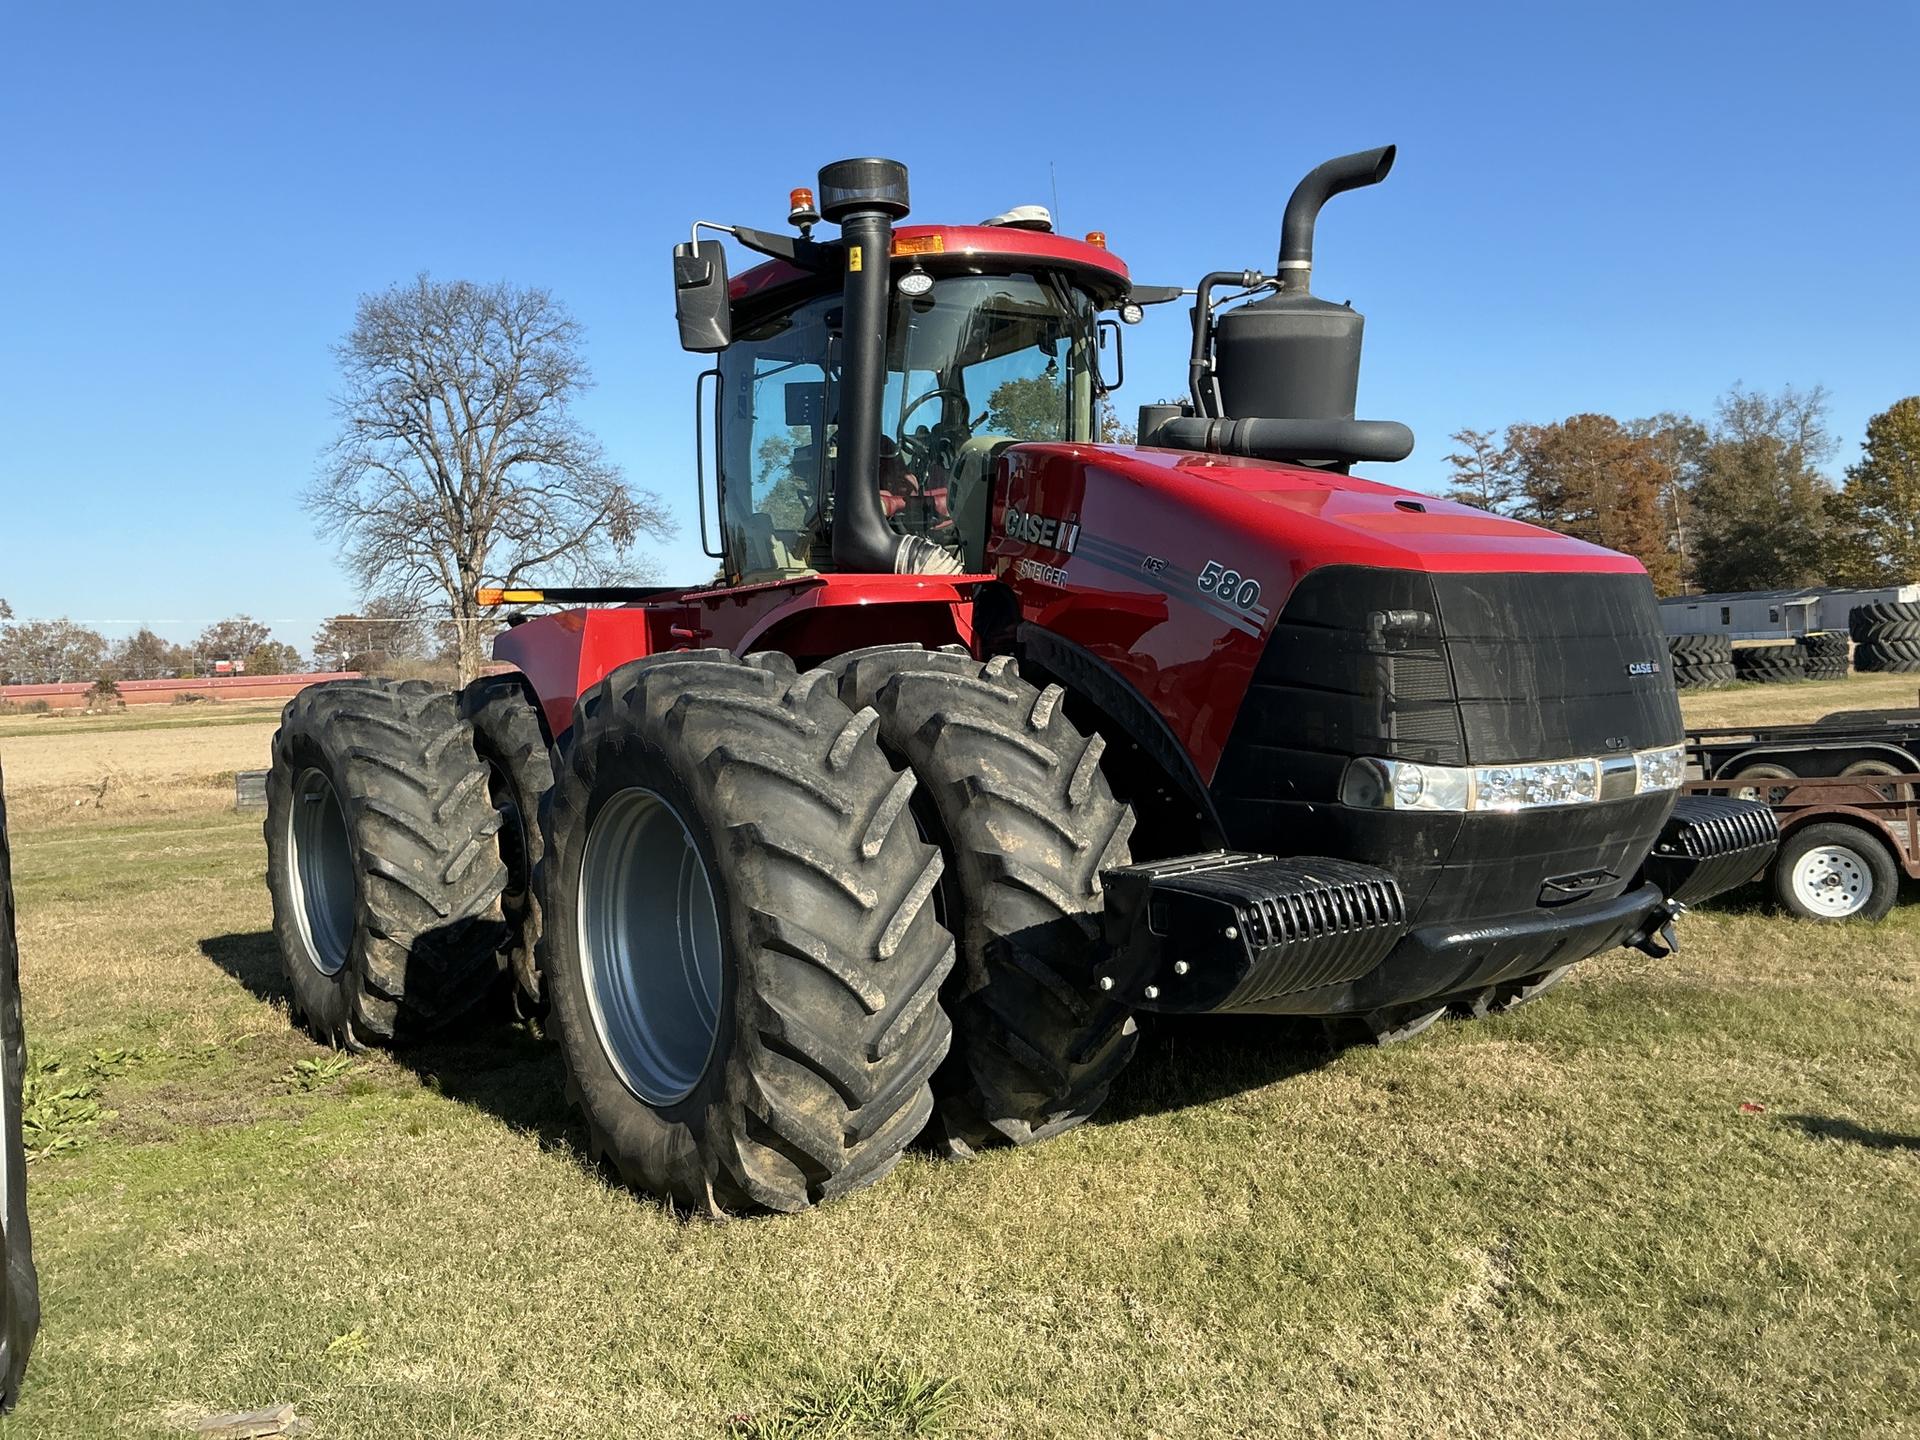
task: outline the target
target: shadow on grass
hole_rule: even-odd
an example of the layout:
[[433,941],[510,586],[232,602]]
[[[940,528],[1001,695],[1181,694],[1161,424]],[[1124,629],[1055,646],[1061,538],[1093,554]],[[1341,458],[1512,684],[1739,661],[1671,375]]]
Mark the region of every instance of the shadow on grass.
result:
[[1845,1118],[1799,1114],[1782,1117],[1790,1124],[1796,1126],[1811,1138],[1847,1142],[1871,1149],[1894,1151],[1920,1151],[1920,1136],[1905,1135],[1867,1128]]
[[1206,1104],[1302,1074],[1328,1063],[1345,1047],[1330,1039],[1325,1026],[1316,1020],[1282,1016],[1162,1016],[1143,1019],[1141,1043],[1133,1061],[1115,1083],[1109,1100],[1096,1115],[1095,1123],[1119,1123],[1142,1115],[1175,1111]]
[[[1118,1080],[1098,1119],[1112,1121],[1202,1105],[1308,1071],[1329,1061],[1338,1051],[1318,1022],[1287,1017],[1168,1017],[1147,1018],[1136,1058]],[[493,1115],[512,1127],[537,1136],[544,1146],[569,1148],[586,1160],[586,1134],[566,1105],[562,1064],[557,1048],[523,1026],[477,1019],[461,1028],[396,1050],[392,1057],[437,1092]],[[283,1006],[291,999],[271,931],[212,936],[199,942],[202,953],[261,1001]]]
[[[439,1034],[392,1051],[393,1060],[415,1073],[427,1088],[492,1115],[513,1128],[535,1136],[544,1148],[570,1150],[587,1165],[586,1134],[566,1106],[563,1068],[557,1048],[533,1034],[527,1026],[507,1023],[503,1001]],[[261,1001],[284,1005],[290,997],[272,932],[261,931],[209,937],[200,941],[201,952]]]

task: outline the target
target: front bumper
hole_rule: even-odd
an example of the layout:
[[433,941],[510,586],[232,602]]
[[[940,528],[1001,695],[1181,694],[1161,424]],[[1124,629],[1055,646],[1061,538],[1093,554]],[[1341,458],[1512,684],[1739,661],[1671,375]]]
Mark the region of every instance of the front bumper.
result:
[[1129,866],[1104,872],[1106,936],[1112,955],[1102,986],[1136,1009],[1189,1013],[1351,1014],[1465,991],[1567,965],[1624,944],[1666,953],[1659,938],[1683,909],[1745,882],[1765,867],[1777,844],[1777,828],[1766,806],[1716,797],[1682,796],[1633,886],[1613,898],[1579,900],[1505,917],[1410,926],[1398,882],[1385,870],[1341,860],[1218,852]]

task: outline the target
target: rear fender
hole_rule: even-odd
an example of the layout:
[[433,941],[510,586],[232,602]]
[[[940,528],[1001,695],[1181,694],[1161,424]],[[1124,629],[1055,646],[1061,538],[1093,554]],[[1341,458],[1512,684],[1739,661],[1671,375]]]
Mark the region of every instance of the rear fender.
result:
[[1731,779],[1750,764],[1779,764],[1802,778],[1820,778],[1839,775],[1846,766],[1861,760],[1884,760],[1897,766],[1902,773],[1920,771],[1920,758],[1894,743],[1850,739],[1838,741],[1756,746],[1740,751],[1719,765],[1712,779]]

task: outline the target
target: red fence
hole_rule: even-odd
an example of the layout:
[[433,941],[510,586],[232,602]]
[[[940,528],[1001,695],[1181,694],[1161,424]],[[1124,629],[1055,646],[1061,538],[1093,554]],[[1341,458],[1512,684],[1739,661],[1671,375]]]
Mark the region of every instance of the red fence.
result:
[[[358,677],[359,672],[324,672],[301,674],[219,676],[119,682],[119,692],[128,705],[171,703],[184,692],[222,700],[287,699],[311,683]],[[83,709],[91,686],[87,681],[70,683],[0,686],[0,702],[27,703],[42,701],[51,709]]]

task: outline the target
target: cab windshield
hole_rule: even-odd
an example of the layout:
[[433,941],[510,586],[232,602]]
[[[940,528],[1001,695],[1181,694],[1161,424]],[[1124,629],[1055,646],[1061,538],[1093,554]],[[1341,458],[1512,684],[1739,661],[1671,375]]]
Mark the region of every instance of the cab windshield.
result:
[[[883,506],[896,532],[918,534],[951,548],[972,568],[981,563],[994,463],[1000,450],[1015,442],[1093,439],[1097,382],[1095,310],[1088,297],[1056,274],[944,277],[918,298],[895,293],[890,321],[879,478]],[[814,299],[739,336],[722,357],[721,475],[728,570],[733,578],[775,578],[827,567],[838,405],[841,299],[836,295]]]

